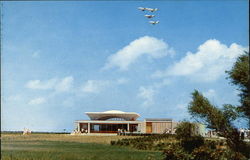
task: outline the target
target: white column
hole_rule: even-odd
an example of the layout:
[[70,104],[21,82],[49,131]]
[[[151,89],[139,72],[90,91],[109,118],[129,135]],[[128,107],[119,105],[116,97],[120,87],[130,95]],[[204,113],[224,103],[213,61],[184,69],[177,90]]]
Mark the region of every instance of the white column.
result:
[[88,134],[90,134],[90,123],[88,123]]
[[127,130],[129,133],[129,122],[127,126]]
[[78,133],[80,130],[80,123],[78,121],[77,126],[78,126],[77,129]]
[[173,120],[171,120],[171,134],[173,134]]

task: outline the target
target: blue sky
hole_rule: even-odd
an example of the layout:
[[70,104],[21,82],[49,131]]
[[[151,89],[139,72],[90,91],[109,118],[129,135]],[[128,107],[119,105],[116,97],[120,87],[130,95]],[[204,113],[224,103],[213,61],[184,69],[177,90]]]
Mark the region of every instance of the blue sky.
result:
[[[62,131],[63,129],[72,130],[74,120],[89,119],[83,112],[99,112],[113,109],[131,112],[138,112],[141,116],[141,121],[145,118],[172,118],[177,121],[189,118],[187,111],[187,106],[191,99],[191,92],[198,88],[215,105],[220,106],[225,103],[238,104],[237,88],[229,84],[224,71],[230,69],[234,61],[242,52],[248,48],[248,1],[244,0],[238,1],[220,1],[164,1],[137,1],[133,2],[125,1],[116,2],[112,1],[46,2],[3,2],[2,38],[2,130],[21,130],[25,127],[37,131]],[[161,22],[156,25],[150,25],[144,14],[151,14],[137,10],[139,6],[158,8],[155,19]]]

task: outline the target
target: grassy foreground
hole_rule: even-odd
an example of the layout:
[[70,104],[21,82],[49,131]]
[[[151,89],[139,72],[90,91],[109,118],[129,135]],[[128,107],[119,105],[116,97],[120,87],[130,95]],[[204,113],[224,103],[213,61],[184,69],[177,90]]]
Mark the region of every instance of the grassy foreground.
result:
[[161,152],[141,151],[130,148],[109,145],[110,141],[125,138],[120,136],[78,136],[64,135],[50,134],[44,134],[24,135],[26,136],[15,134],[2,134],[1,141],[1,159],[4,160],[128,160],[132,160],[163,159],[163,156]]

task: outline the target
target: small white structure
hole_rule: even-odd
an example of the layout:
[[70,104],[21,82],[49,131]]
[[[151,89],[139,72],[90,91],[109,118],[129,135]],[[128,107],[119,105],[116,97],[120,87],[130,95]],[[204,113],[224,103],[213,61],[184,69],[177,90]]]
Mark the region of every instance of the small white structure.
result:
[[23,135],[26,135],[31,134],[31,130],[27,128],[24,128]]

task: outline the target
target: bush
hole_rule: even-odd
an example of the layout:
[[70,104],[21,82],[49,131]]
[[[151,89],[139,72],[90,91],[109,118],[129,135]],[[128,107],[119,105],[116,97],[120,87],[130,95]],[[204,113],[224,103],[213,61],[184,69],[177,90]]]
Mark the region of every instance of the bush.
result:
[[191,137],[195,135],[195,124],[194,124],[190,122],[182,122],[177,126],[176,131],[176,133],[175,131],[177,139],[181,139]]
[[204,145],[200,147],[193,150],[192,154],[191,152],[192,160],[222,160],[226,159],[227,160],[232,159],[227,157],[227,153],[225,149],[218,148],[216,149],[211,149],[211,147],[207,145]]
[[116,143],[116,141],[111,141],[110,143],[111,145],[115,145]]
[[157,143],[159,144],[155,145],[154,149],[157,150],[161,151],[165,149],[164,148],[166,145],[166,143]]
[[216,149],[217,143],[218,145],[217,141],[206,140],[205,143],[206,147],[207,146],[211,149]]
[[[159,134],[157,135],[147,135],[142,137],[134,138],[126,138],[119,140],[115,141],[111,141],[110,144],[113,145],[126,146],[130,146],[140,150],[153,150],[151,149],[158,150],[163,150],[165,145],[164,143],[160,143],[160,141],[166,139],[175,137],[175,135],[167,134],[163,134],[159,135]],[[155,144],[157,145],[154,145]]]
[[189,160],[190,158],[188,154],[182,149],[182,147],[177,144],[173,145],[171,145],[165,150],[164,150],[163,154],[165,155],[165,159],[163,160]]
[[193,150],[192,154],[191,152],[192,160],[247,160],[247,158],[241,154],[242,153],[232,151],[228,149],[223,149],[219,148],[215,149],[211,149],[209,146],[205,145],[203,146],[202,146]]
[[237,160],[248,160],[244,155],[239,152],[235,152],[230,150],[227,152],[227,155],[228,159]]
[[[206,143],[205,143],[199,147],[194,148],[192,152],[189,152],[185,150],[184,149],[181,145],[175,144],[176,145],[171,145],[165,150],[164,151],[165,156],[165,160],[210,160],[247,160],[247,159],[244,155],[239,152],[235,152],[227,148],[226,148],[217,147],[223,144],[219,141],[206,141]],[[212,144],[212,148],[211,146]]]
[[180,143],[184,150],[188,152],[192,152],[194,149],[199,147],[203,145],[204,145],[204,138],[200,136],[194,136],[192,137],[187,138],[183,139],[182,139]]

